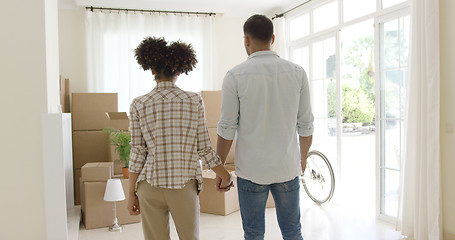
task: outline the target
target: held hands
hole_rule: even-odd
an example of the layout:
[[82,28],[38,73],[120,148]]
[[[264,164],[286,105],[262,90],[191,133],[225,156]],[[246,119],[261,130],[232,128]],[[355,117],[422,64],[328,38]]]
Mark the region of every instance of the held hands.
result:
[[139,202],[138,198],[136,194],[131,194],[129,197],[127,207],[128,210],[130,215],[139,215],[140,213],[140,209]]
[[217,175],[216,178],[216,186],[215,186],[217,191],[222,192],[226,192],[230,190],[230,188],[234,186],[234,183],[233,183],[231,174],[229,174],[223,178],[221,176]]

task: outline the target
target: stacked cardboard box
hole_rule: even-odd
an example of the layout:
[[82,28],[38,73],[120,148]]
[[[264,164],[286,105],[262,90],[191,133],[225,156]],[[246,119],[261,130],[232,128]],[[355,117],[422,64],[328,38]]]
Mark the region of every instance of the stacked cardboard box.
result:
[[128,130],[128,121],[123,120],[109,119],[105,112],[114,113],[118,111],[118,98],[117,93],[72,93],[72,117],[73,139],[73,162],[74,172],[75,194],[75,205],[80,204],[80,188],[79,179],[81,175],[81,167],[90,162],[107,162],[113,159],[109,142],[109,135],[101,130],[107,126],[114,127],[120,130]]
[[[82,192],[89,194],[85,188],[87,185],[96,185],[94,184],[82,184],[80,179],[82,175],[81,169],[86,163],[99,162],[111,162],[118,159],[118,155],[114,152],[114,148],[109,143],[109,135],[101,130],[107,126],[113,127],[123,131],[128,131],[128,118],[126,113],[117,113],[118,104],[116,93],[73,93],[72,98],[73,128],[73,155],[74,167],[76,204],[80,204],[80,189],[83,188]],[[214,175],[206,172],[204,174],[204,191],[200,196],[202,212],[225,215],[238,210],[238,201],[237,190],[233,188],[228,193],[222,193],[214,191]],[[201,94],[204,100],[207,125],[213,149],[216,149],[217,135],[217,124],[220,118],[221,104],[221,91],[203,91]],[[234,151],[234,143],[226,161],[226,168],[231,171],[235,170]],[[115,164],[113,172],[116,175],[121,173],[121,164]],[[270,195],[267,207],[274,207],[273,199]],[[214,199],[223,199],[219,201]]]
[[[220,118],[222,97],[221,99],[221,91],[201,91],[201,95],[203,99],[205,108],[205,113],[209,136],[212,144],[212,148],[216,150],[217,144],[217,128],[218,122]],[[227,157],[225,164],[227,169],[233,171],[235,170],[234,155],[235,157],[235,144],[234,142]]]
[[[203,192],[199,195],[201,212],[222,215],[227,215],[238,210],[239,211],[237,187],[231,188],[230,192],[223,193],[215,191],[215,173],[204,169],[203,174]],[[220,91],[201,91],[201,95],[204,101],[206,121],[211,142],[214,149],[216,149],[217,139],[217,125],[220,119],[222,96]],[[235,139],[226,160],[225,166],[228,171],[235,171]],[[267,207],[275,207],[273,198],[270,193],[267,202]],[[232,172],[234,176],[234,183],[236,186],[236,181],[235,172]]]
[[59,84],[60,90],[59,88],[60,96],[60,104],[62,112],[63,113],[68,113],[70,112],[70,108],[69,85],[69,79],[61,76],[60,75]]
[[231,188],[229,192],[218,192],[215,187],[215,181],[216,175],[213,171],[209,170],[203,170],[202,177],[203,175],[203,191],[199,194],[200,206],[200,211],[204,213],[208,213],[220,215],[224,216],[239,210],[238,194],[237,189],[237,178],[233,172],[232,174],[235,187]]
[[[86,229],[90,229],[103,227],[107,227],[111,225],[114,217],[113,203],[104,201],[104,196],[107,180],[113,177],[113,162],[100,162],[98,163],[86,163],[81,169],[81,176],[80,180],[81,188],[81,206],[84,225]],[[131,216],[127,210],[128,194],[125,194],[126,200],[116,202],[117,217],[120,224],[136,223],[140,221],[140,216]],[[120,179],[125,193],[127,193],[129,188],[128,179]]]

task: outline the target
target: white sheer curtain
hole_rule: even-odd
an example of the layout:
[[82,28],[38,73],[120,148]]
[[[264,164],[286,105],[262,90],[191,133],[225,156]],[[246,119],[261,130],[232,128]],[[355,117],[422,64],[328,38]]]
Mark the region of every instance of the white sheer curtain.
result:
[[287,39],[286,34],[286,21],[284,17],[278,17],[280,18],[275,18],[273,21],[274,28],[275,40],[274,44],[272,46],[273,50],[282,58],[284,59],[288,59]]
[[119,92],[119,111],[128,111],[130,102],[136,97],[152,90],[155,85],[151,71],[143,71],[137,63],[134,57],[134,50],[143,39],[148,36],[164,37],[168,42],[179,40],[192,44],[196,52],[198,63],[195,69],[187,75],[180,75],[176,84],[184,90],[191,91],[212,90],[214,86],[212,68],[212,27],[213,17],[200,15],[147,13],[118,11],[93,11],[86,11],[87,61],[87,79],[89,92]]
[[440,157],[439,123],[440,115],[440,75],[439,52],[439,1],[431,0],[411,0],[411,35],[407,91],[405,146],[404,161],[402,171],[401,205],[398,217],[398,229],[402,231],[402,234],[408,236],[412,239],[425,240],[442,239],[442,207]]

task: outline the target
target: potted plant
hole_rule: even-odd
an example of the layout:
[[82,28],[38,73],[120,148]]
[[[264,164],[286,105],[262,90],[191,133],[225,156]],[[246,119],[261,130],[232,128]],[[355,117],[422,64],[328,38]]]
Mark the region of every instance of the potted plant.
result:
[[124,132],[114,128],[108,127],[107,127],[103,129],[103,131],[108,133],[110,137],[110,142],[115,148],[115,152],[118,153],[119,157],[120,158],[115,161],[123,163],[123,167],[122,169],[124,178],[129,178],[129,159],[131,148],[130,141],[131,143],[131,136],[129,132]]

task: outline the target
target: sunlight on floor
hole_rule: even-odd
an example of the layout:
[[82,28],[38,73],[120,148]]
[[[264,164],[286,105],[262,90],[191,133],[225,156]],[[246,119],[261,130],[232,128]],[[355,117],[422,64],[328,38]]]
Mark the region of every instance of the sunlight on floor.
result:
[[[394,240],[401,239],[400,233],[394,231],[394,227],[388,224],[375,220],[375,215],[367,214],[373,211],[365,211],[362,204],[358,204],[353,200],[350,204],[342,203],[338,203],[338,199],[321,206],[315,204],[302,192],[301,206],[303,234],[305,239],[316,240]],[[200,225],[200,236],[201,240],[236,240],[243,239],[243,232],[241,222],[240,212],[237,211],[227,216],[220,216],[208,214],[201,214]],[[109,239],[118,240],[123,239],[128,240],[132,239],[143,240],[141,223],[125,225],[122,233],[111,233],[105,228],[90,230],[86,230],[82,227],[79,233],[79,240],[100,240]],[[275,209],[266,209],[266,240],[273,240],[282,239],[276,218]],[[171,224],[171,239],[178,239],[178,237],[173,224]]]

